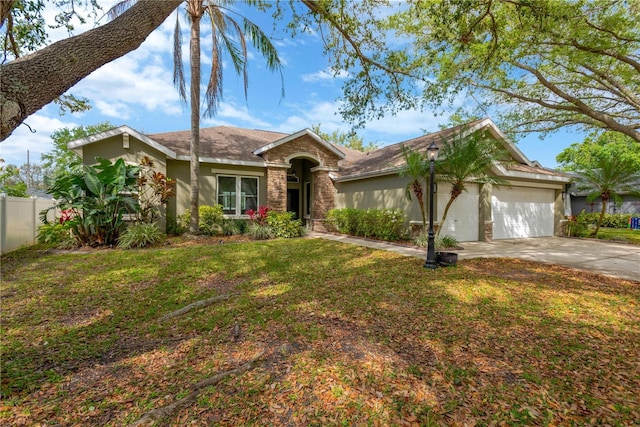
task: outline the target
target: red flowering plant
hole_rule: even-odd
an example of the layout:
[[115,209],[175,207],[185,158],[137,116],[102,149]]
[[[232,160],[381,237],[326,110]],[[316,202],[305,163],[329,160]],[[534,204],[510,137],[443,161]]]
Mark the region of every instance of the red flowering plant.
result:
[[246,213],[249,217],[251,221],[255,222],[261,225],[267,225],[267,214],[271,209],[265,206],[260,206],[257,211],[252,209],[247,210]]
[[74,213],[72,209],[66,209],[61,211],[61,214],[59,218],[59,223],[62,224],[74,218]]

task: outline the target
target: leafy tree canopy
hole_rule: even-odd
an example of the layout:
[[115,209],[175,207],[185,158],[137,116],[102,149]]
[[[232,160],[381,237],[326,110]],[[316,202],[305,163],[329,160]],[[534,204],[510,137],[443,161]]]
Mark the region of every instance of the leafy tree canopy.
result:
[[83,125],[73,128],[64,128],[54,131],[51,136],[54,148],[41,156],[42,164],[48,176],[53,176],[61,174],[70,169],[72,164],[81,160],[77,154],[67,148],[67,144],[72,141],[91,135],[109,130],[115,127],[110,122],[106,121],[95,125]]
[[[51,102],[58,102],[63,110],[79,111],[88,107],[86,101],[64,93],[79,81],[103,65],[136,49],[184,0],[138,0],[135,5],[115,19],[82,34],[64,39],[43,47],[48,41],[46,36],[36,34],[47,25],[43,22],[36,23],[36,28],[29,27],[24,30],[33,41],[26,41],[18,45],[18,33],[15,28],[21,5],[34,6],[34,19],[24,19],[25,25],[30,24],[43,14],[43,0],[10,0],[0,2],[0,31],[4,31],[4,58],[0,64],[0,73],[2,80],[0,87],[0,141],[6,139],[29,116]],[[57,22],[71,31],[72,25],[68,24],[75,15],[77,5],[97,6],[98,0],[56,0],[51,3],[59,6],[70,5],[71,9]],[[23,55],[21,49],[36,50],[32,53],[7,62],[8,57]],[[12,42],[18,48],[11,48]]]
[[[488,0],[484,1],[426,0],[397,5],[372,0],[355,2],[345,0],[303,1],[322,25],[320,31],[334,71],[346,70],[349,76],[344,85],[343,116],[357,126],[388,113],[411,108],[431,108],[437,111],[460,109],[493,116],[503,130],[516,133],[533,132],[549,132],[567,126],[618,131],[640,142],[640,75],[640,3],[608,0]],[[296,19],[302,29],[314,25],[302,13]]]
[[4,160],[0,159],[0,193],[3,193],[13,197],[28,197],[26,183],[20,178],[20,169],[14,165],[11,164],[7,165],[4,164]]
[[363,138],[354,133],[344,132],[337,130],[329,134],[321,130],[321,123],[313,125],[311,130],[326,141],[340,145],[359,151],[366,152],[374,150],[378,148],[377,143],[371,142],[365,144]]
[[629,168],[636,171],[640,171],[640,145],[636,143],[633,139],[619,133],[613,132],[606,132],[602,133],[594,132],[587,137],[582,143],[575,143],[562,151],[556,158],[562,170],[576,172],[592,170],[600,168],[603,161],[610,159],[614,159],[619,163],[623,165],[628,165]]

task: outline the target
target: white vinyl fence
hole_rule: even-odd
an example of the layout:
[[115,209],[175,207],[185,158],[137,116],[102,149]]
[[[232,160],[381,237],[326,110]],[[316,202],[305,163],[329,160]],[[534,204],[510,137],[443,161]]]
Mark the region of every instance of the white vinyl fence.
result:
[[[0,194],[0,253],[5,253],[17,249],[22,246],[35,244],[38,228],[42,223],[39,218],[41,211],[54,205],[53,199],[9,197],[4,194]],[[51,210],[48,215],[49,222],[55,218],[55,213]]]

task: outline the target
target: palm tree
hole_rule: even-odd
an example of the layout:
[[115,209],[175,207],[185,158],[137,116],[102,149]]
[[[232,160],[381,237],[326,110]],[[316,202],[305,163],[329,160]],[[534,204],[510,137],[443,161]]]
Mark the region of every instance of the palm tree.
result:
[[508,185],[507,181],[497,177],[489,175],[490,167],[495,163],[506,157],[504,149],[496,140],[488,136],[480,130],[470,135],[464,129],[449,139],[442,141],[440,154],[436,163],[436,172],[440,180],[451,183],[450,197],[446,205],[441,222],[436,233],[437,238],[444,225],[450,208],[453,203],[463,192],[467,190],[466,185],[471,181],[478,183],[487,183],[501,185]]
[[622,199],[620,194],[625,193],[640,196],[640,172],[634,162],[629,159],[607,156],[598,159],[599,168],[584,170],[577,172],[576,187],[577,191],[589,191],[586,198],[588,202],[592,202],[598,198],[602,200],[602,206],[599,218],[595,229],[590,236],[596,238],[600,228],[607,208],[607,203],[611,200],[619,203]]
[[[280,71],[282,81],[282,66],[276,50],[266,34],[252,21],[240,15],[238,21],[231,16],[236,13],[229,9],[228,5],[237,5],[239,1],[227,0],[185,0],[187,14],[191,26],[190,37],[190,97],[191,119],[190,152],[190,232],[198,234],[199,183],[200,85],[201,81],[200,40],[200,23],[203,16],[209,17],[212,31],[212,63],[205,96],[206,106],[204,116],[213,117],[222,98],[223,54],[227,53],[237,74],[243,77],[245,99],[248,94],[248,73],[247,66],[248,60],[247,39],[265,59],[267,67],[270,71]],[[181,51],[181,35],[179,21],[179,16],[177,16],[174,34],[174,82],[182,99],[186,104],[186,88]],[[137,0],[124,0],[111,9],[115,14],[122,13]],[[245,4],[254,5],[258,3],[254,0],[247,0]]]
[[411,202],[413,193],[419,203],[422,219],[422,231],[426,230],[426,214],[424,200],[424,190],[423,183],[426,183],[426,177],[429,173],[429,165],[424,156],[408,147],[402,146],[402,153],[406,164],[400,169],[399,174],[402,177],[409,177],[410,180],[406,187],[406,197]]
[[[186,0],[187,13],[191,24],[190,47],[190,62],[191,70],[190,93],[191,116],[190,157],[191,184],[190,201],[190,232],[199,233],[199,141],[200,119],[200,20],[206,14],[210,20],[212,32],[212,64],[205,97],[206,105],[205,116],[212,117],[215,113],[222,97],[222,53],[227,52],[237,74],[242,75],[244,83],[244,94],[247,99],[248,83],[247,63],[248,61],[247,38],[266,60],[268,69],[281,71],[281,63],[276,50],[266,35],[253,22],[242,16],[239,22],[231,16],[232,11],[226,7],[235,2],[226,0]],[[174,81],[182,98],[186,103],[186,96],[183,65],[181,58],[181,43],[179,21],[177,18],[174,36]]]

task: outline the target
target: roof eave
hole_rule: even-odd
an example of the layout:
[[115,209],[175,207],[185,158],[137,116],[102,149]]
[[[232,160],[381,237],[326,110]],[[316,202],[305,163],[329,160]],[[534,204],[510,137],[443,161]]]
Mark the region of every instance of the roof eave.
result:
[[494,164],[491,169],[498,175],[508,178],[513,178],[526,179],[530,180],[567,183],[570,182],[570,178],[565,176],[557,175],[538,174],[534,173],[525,172],[509,170],[503,166],[498,164]]
[[365,172],[357,174],[348,175],[336,177],[335,180],[337,182],[344,182],[353,181],[361,179],[372,178],[383,176],[393,175],[399,173],[400,167],[387,168],[389,169]]
[[[200,163],[208,163],[229,165],[238,166],[263,167],[266,167],[266,162],[262,161],[253,161],[222,158],[200,157],[199,160]],[[178,155],[175,160],[184,161],[190,161],[190,155]]]
[[132,136],[153,148],[165,154],[168,158],[175,159],[177,158],[177,154],[173,151],[153,140],[145,135],[126,125],[124,125],[107,131],[85,137],[77,140],[71,141],[67,144],[68,149],[72,150],[78,153],[81,147],[95,143],[111,137],[127,133]]

